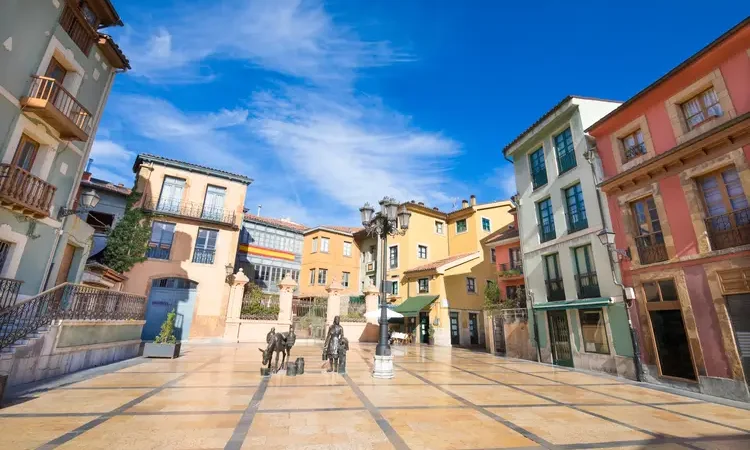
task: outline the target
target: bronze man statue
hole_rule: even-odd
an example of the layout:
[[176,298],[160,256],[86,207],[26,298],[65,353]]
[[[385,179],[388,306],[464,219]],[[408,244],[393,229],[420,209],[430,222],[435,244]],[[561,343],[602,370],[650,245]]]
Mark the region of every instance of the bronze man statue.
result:
[[294,331],[294,325],[292,324],[289,328],[289,332],[284,334],[286,351],[287,361],[291,361],[291,350],[294,345],[296,341],[296,335]]
[[328,372],[338,371],[340,345],[340,341],[343,337],[343,329],[340,324],[340,320],[339,316],[335,316],[333,323],[329,328],[324,344],[322,359],[329,361],[329,365]]

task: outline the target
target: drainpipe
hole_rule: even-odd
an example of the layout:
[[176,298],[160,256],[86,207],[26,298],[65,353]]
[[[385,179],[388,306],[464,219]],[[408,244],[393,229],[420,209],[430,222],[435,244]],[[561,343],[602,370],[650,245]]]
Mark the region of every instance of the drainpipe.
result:
[[[612,257],[612,252],[607,245],[608,260],[614,284],[620,287],[624,303],[626,307],[625,310],[634,353],[633,360],[636,373],[636,381],[642,382],[642,370],[639,343],[633,325],[630,312],[630,306],[632,306],[632,300],[629,302],[626,297],[626,292],[624,284],[618,280],[616,272],[615,262]],[[594,159],[598,148],[594,145],[591,149],[584,154],[585,158],[589,164],[592,172],[592,176],[595,184],[599,183],[594,166]],[[602,203],[600,189],[595,190],[601,220],[603,228],[607,230],[608,226],[606,222]]]
[[530,298],[531,308],[531,312],[533,320],[533,326],[534,338],[536,346],[537,352],[537,362],[541,362],[541,351],[539,339],[538,323],[537,318],[534,312],[534,294],[529,290],[527,293],[527,297]]

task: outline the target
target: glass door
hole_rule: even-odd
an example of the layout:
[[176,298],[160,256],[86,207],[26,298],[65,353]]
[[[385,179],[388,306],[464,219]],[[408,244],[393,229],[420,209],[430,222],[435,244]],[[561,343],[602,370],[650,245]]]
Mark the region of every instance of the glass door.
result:
[[179,212],[185,184],[185,180],[171,177],[165,177],[162,188],[157,207],[157,210],[162,212],[177,213]]
[[222,220],[226,189],[221,187],[211,186],[209,185],[207,188],[201,217],[205,219],[218,221]]
[[460,345],[459,324],[459,312],[450,312],[450,319],[451,341],[451,345]]

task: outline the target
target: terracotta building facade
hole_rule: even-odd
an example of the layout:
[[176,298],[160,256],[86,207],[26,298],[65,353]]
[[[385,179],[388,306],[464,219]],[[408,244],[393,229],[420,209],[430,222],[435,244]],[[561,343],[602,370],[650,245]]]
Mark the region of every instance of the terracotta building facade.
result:
[[624,283],[634,287],[638,314],[633,323],[638,330],[646,380],[733,399],[749,399],[747,383],[750,373],[750,231],[750,21],[746,20],[719,38],[587,129],[596,140],[597,151],[603,163],[604,179],[600,186],[607,196],[617,247],[631,254],[621,262]]

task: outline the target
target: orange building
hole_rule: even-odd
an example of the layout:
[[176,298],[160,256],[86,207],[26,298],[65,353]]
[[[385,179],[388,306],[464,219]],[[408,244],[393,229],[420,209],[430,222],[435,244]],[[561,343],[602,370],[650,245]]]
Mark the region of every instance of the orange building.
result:
[[[524,278],[520,240],[517,216],[517,210],[514,208],[508,211],[513,215],[514,219],[512,223],[494,232],[485,239],[484,246],[490,248],[491,254],[491,260],[497,271],[497,280],[500,291],[501,297],[505,299],[519,296],[519,290],[525,290]],[[518,306],[520,308],[526,308],[526,304]]]
[[360,249],[355,240],[355,233],[362,228],[339,226],[321,226],[308,229],[304,232],[303,256],[300,279],[300,297],[316,297],[327,296],[326,288],[336,279],[344,288],[343,295],[353,294],[357,295],[361,292],[359,279],[360,271]]

